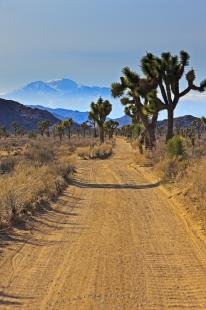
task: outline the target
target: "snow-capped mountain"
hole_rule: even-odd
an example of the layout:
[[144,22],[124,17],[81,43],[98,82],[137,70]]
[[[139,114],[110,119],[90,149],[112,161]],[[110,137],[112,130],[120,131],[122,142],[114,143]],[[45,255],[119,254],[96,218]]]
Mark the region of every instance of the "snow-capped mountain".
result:
[[110,88],[104,87],[92,86],[88,86],[76,83],[72,80],[64,78],[65,79],[54,80],[46,82],[41,81],[37,81],[30,83],[22,88],[16,90],[4,95],[4,98],[18,101],[26,105],[40,105],[47,106],[53,108],[61,107],[73,110],[77,109],[83,111],[88,111],[90,103],[95,100],[100,96],[111,101],[111,102],[115,100],[110,95]]

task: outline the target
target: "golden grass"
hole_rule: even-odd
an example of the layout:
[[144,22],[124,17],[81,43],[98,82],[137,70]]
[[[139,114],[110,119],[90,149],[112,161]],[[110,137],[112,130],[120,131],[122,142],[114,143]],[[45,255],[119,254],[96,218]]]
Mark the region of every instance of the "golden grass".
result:
[[87,146],[91,143],[91,139],[87,138],[86,139],[74,137],[69,141],[67,137],[61,142],[57,139],[43,137],[38,137],[35,139],[30,139],[27,137],[11,137],[2,141],[0,152],[0,222],[1,226],[8,225],[19,219],[23,219],[31,214],[42,204],[56,198],[62,191],[65,187],[74,170],[74,153],[77,147]]
[[163,138],[160,138],[157,143],[157,149],[152,152],[145,152],[143,155],[138,152],[137,144],[133,143],[133,147],[136,151],[134,157],[134,161],[138,166],[148,167],[149,171],[156,176],[161,179],[163,184],[168,188],[172,195],[178,195],[178,200],[180,200],[186,211],[189,212],[196,221],[200,222],[206,232],[206,171],[205,173],[206,165],[206,133],[196,143],[194,150],[188,140],[185,143],[186,155],[178,158],[171,158],[166,151],[166,146]]
[[107,142],[103,144],[86,147],[84,147],[78,148],[78,156],[82,159],[105,159],[111,156],[113,151],[114,142],[110,141]]

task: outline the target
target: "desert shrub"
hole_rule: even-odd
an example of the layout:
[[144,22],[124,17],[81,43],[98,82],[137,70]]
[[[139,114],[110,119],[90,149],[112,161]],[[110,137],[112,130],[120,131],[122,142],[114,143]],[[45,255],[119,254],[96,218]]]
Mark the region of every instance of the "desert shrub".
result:
[[190,178],[190,182],[192,185],[192,190],[194,194],[196,194],[199,199],[204,207],[206,207],[206,176],[205,172],[206,160],[205,158],[203,159],[195,165],[191,172]]
[[4,174],[9,173],[14,169],[16,161],[15,161],[14,157],[8,156],[10,157],[7,157],[0,159],[0,174]]
[[[80,137],[78,138],[74,136],[69,141],[66,137],[60,142],[52,137],[41,137],[38,135],[34,140],[27,137],[10,137],[2,141],[0,148],[0,169],[4,174],[0,176],[0,225],[7,225],[19,219],[25,219],[44,203],[47,203],[58,196],[68,183],[69,179],[71,179],[72,175],[75,170],[74,166],[75,158],[74,152],[78,146],[88,147],[90,144],[94,146],[94,141],[88,138],[84,139]],[[17,153],[18,156],[13,156]]]
[[24,153],[26,159],[34,162],[41,165],[44,164],[51,162],[55,159],[55,154],[53,149],[52,146],[47,144],[39,146],[40,145],[35,144],[31,144],[27,146],[24,152]]
[[28,138],[32,139],[36,139],[37,138],[37,134],[35,132],[31,132],[28,134]]
[[172,182],[181,180],[186,174],[187,172],[188,161],[184,160],[173,159],[169,158],[165,158],[157,164],[156,164],[155,168],[159,175],[160,176],[161,176],[163,182]]
[[105,159],[111,156],[112,155],[114,143],[112,142],[106,142],[108,143],[104,143],[104,144],[87,147],[79,148],[78,151],[78,156],[83,159]]
[[101,144],[103,145],[93,147],[91,150],[90,157],[92,159],[98,158],[101,159],[105,159],[111,156],[112,154],[112,145],[110,144]]
[[181,136],[177,135],[173,137],[167,142],[167,152],[169,156],[174,157],[183,156],[185,154],[185,150],[183,138]]
[[38,205],[40,201],[48,201],[56,198],[61,192],[66,185],[70,174],[70,177],[74,169],[73,165],[69,161],[63,164],[56,163],[48,166],[34,167],[28,164],[24,164],[18,165],[16,169],[14,174],[4,178],[5,179],[0,179],[0,185],[1,189],[0,196],[0,208],[1,222],[10,221],[21,217],[34,211]]

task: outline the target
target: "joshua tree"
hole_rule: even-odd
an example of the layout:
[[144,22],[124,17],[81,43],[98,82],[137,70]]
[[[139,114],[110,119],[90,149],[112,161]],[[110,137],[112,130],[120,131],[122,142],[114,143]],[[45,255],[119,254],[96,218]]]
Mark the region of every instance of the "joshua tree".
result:
[[86,131],[89,127],[87,123],[88,122],[84,122],[80,125],[83,130],[83,135],[85,138],[86,134]]
[[64,135],[64,128],[65,130],[64,123],[62,122],[57,123],[54,127],[54,134],[58,136],[60,140],[61,141]]
[[20,128],[18,124],[15,122],[14,123],[13,121],[12,126],[14,133],[14,135],[17,136]]
[[162,101],[157,97],[156,89],[157,85],[157,81],[151,78],[145,79],[141,79],[137,73],[131,70],[126,66],[122,71],[123,75],[120,79],[120,83],[113,83],[111,87],[113,97],[121,97],[121,102],[126,108],[126,112],[132,119],[133,123],[141,121],[145,129],[145,147],[151,150],[155,145],[155,131],[157,122],[158,114],[160,110],[164,109],[164,105]]
[[113,137],[114,132],[115,130],[119,125],[120,124],[116,121],[110,120],[106,122],[105,121],[105,126],[104,126],[107,132],[108,132],[109,138],[110,139],[114,138]]
[[204,132],[206,129],[206,117],[203,116],[201,119],[201,121],[203,126]]
[[15,136],[21,136],[25,134],[25,130],[19,126],[16,122],[13,122],[11,126],[12,126],[13,130]]
[[127,138],[128,139],[130,139],[132,136],[132,129],[133,131],[132,125],[125,125],[121,127],[121,134]]
[[80,135],[80,128],[75,129],[77,130],[77,134],[79,138]]
[[46,132],[47,136],[49,136],[49,132],[50,122],[49,120],[42,120],[38,122],[38,129],[39,129],[42,136],[43,136]]
[[4,137],[4,138],[8,136],[8,134],[6,128],[7,127],[0,127],[0,138]]
[[95,104],[93,101],[91,104],[91,110],[89,113],[89,118],[95,122],[98,126],[99,127],[100,143],[103,143],[104,141],[104,124],[106,120],[106,118],[110,113],[112,111],[112,107],[111,103],[107,100],[104,100],[100,97]]
[[73,122],[72,118],[70,118],[68,119],[63,121],[63,124],[64,128],[68,130],[68,135],[70,141],[71,135],[71,128],[73,124]]
[[97,138],[97,130],[96,125],[97,125],[95,121],[91,119],[90,120],[90,115],[87,117],[89,118],[88,123],[91,124],[92,128],[93,127],[94,138]]
[[125,114],[131,118],[132,124],[136,124],[140,122],[140,118],[139,115],[138,110],[135,105],[136,104],[130,104],[126,106],[124,110]]
[[197,136],[199,140],[201,137],[201,120],[199,119],[195,119],[197,120],[192,121],[192,125],[197,132]]
[[144,57],[142,58],[141,63],[142,70],[146,77],[155,81],[156,81],[158,87],[162,97],[164,105],[164,109],[166,109],[168,114],[168,125],[166,139],[170,139],[173,135],[174,111],[180,99],[190,92],[191,90],[196,91],[203,92],[206,88],[206,80],[202,81],[199,86],[194,85],[195,79],[195,73],[194,69],[189,70],[185,75],[187,84],[187,86],[184,90],[180,90],[180,82],[184,74],[186,66],[188,66],[190,57],[188,53],[184,51],[180,51],[180,56],[175,56],[171,55],[171,53],[167,52],[161,54],[161,57],[157,57],[150,53],[149,53]]

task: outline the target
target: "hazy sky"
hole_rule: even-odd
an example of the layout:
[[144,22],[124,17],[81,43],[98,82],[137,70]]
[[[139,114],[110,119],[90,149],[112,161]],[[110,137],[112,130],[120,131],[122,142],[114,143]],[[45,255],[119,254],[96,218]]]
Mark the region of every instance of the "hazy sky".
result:
[[[175,53],[182,49],[187,50],[191,55],[191,64],[197,71],[198,82],[206,76],[206,0],[89,0],[0,0],[0,93],[19,87],[31,81],[38,80],[48,80],[58,78],[67,77],[88,85],[102,85],[109,86],[112,81],[116,81],[119,77],[121,68],[128,65],[139,71],[138,64],[139,60],[147,50],[156,53],[169,50]],[[201,101],[202,112],[206,115],[206,95],[191,97],[190,100]]]

